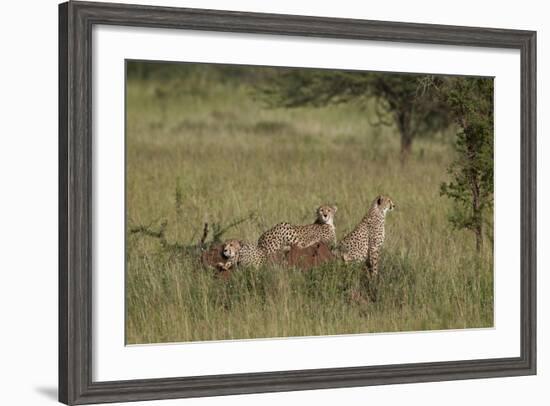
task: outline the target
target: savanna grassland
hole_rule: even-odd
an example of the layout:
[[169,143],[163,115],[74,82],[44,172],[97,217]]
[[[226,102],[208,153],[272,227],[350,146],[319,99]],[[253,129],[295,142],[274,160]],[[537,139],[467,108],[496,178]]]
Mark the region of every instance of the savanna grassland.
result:
[[[325,107],[266,108],[255,96],[253,79],[228,78],[214,68],[189,69],[180,64],[181,74],[129,75],[127,83],[126,182],[127,235],[126,250],[126,332],[127,344],[273,337],[489,327],[493,325],[493,268],[491,244],[486,244],[479,255],[471,232],[453,229],[448,220],[451,202],[440,194],[440,184],[448,179],[447,168],[454,158],[453,133],[415,139],[410,159],[402,166],[399,159],[399,138],[392,126],[375,126],[369,104],[344,104]],[[256,242],[261,233],[280,221],[302,224],[313,222],[315,208],[324,203],[338,205],[335,222],[338,239],[342,237],[359,222],[378,193],[390,195],[398,207],[386,217],[386,240],[382,253],[379,278],[367,280],[361,266],[325,265],[308,272],[269,266],[256,270],[242,268],[225,281],[199,264],[197,247],[206,221],[221,239],[237,238]],[[352,291],[368,291],[369,302],[350,301]]]

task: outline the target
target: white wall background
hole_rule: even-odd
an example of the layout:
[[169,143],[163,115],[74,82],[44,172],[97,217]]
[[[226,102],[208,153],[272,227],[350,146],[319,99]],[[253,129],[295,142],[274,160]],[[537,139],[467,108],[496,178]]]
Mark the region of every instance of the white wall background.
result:
[[[0,192],[0,376],[2,384],[0,405],[47,405],[56,403],[57,369],[57,0],[29,0],[5,3],[1,9],[0,40]],[[545,270],[550,264],[550,254],[543,249],[550,243],[549,218],[544,209],[550,204],[548,183],[549,161],[543,162],[542,155],[550,146],[550,141],[543,135],[548,131],[549,119],[544,116],[550,105],[548,74],[550,67],[550,18],[545,2],[530,0],[519,2],[465,0],[450,2],[430,0],[380,2],[293,0],[156,0],[124,2],[295,14],[525,29],[538,30],[538,183],[539,187],[538,240],[538,305],[539,373],[537,377],[511,378],[271,394],[150,402],[143,405],[210,405],[353,404],[376,403],[380,404],[437,405],[491,404],[508,405],[522,404],[545,405],[550,397],[550,354],[547,350],[550,301],[545,293],[550,287]]]

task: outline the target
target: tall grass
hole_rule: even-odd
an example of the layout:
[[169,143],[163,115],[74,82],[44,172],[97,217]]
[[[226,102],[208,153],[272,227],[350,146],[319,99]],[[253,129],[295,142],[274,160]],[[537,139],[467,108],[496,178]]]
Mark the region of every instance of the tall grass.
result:
[[[325,108],[265,109],[255,101],[249,85],[210,79],[207,75],[200,78],[130,79],[127,88],[127,235],[126,332],[128,344],[202,340],[487,327],[493,324],[493,267],[491,247],[486,247],[481,256],[476,253],[473,237],[468,232],[451,230],[447,217],[451,202],[439,195],[439,184],[446,179],[446,168],[454,156],[449,138],[416,141],[411,159],[403,168],[399,163],[399,139],[393,128],[370,126],[370,110],[357,106],[334,106]],[[251,220],[240,224],[224,236],[256,241],[260,234],[276,222],[307,223],[313,221],[314,209],[323,202],[339,205],[335,223],[339,239],[354,227],[379,192],[390,195],[398,206],[386,219],[386,237],[379,279],[368,279],[358,266],[327,265],[308,272],[272,267],[256,270],[242,269],[226,281],[199,266],[196,254],[183,250],[168,250],[156,238],[128,232],[137,225],[156,227],[166,221],[166,239],[184,246],[198,244],[204,222],[225,224],[255,212]],[[353,292],[360,292],[365,300],[352,300]]]

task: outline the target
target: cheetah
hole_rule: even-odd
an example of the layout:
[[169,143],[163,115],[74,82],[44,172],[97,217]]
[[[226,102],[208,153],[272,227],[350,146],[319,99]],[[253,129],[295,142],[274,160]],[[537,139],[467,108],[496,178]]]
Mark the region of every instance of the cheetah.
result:
[[384,227],[385,217],[388,212],[393,210],[395,206],[391,198],[379,194],[373,202],[367,214],[361,221],[339,244],[338,251],[345,262],[354,262],[365,261],[374,275],[378,274],[378,262],[379,256],[385,237],[385,229]]
[[262,234],[258,241],[258,247],[264,249],[267,255],[271,255],[280,250],[289,250],[291,245],[295,245],[301,248],[306,248],[319,242],[323,242],[334,246],[336,242],[336,236],[334,222],[334,216],[337,210],[336,206],[323,205],[318,208],[316,212],[317,215],[314,223],[306,225],[292,225],[288,223],[280,223]]
[[246,242],[234,239],[224,242],[222,254],[228,260],[224,263],[221,262],[217,265],[224,270],[228,270],[235,266],[241,266],[258,268],[265,262],[266,256],[265,251],[253,244]]

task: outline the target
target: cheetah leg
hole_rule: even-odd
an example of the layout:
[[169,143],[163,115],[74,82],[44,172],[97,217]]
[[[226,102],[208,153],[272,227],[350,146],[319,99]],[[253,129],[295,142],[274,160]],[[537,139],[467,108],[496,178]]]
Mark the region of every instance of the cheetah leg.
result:
[[350,262],[350,258],[348,254],[347,253],[343,253],[341,256],[344,262],[346,263]]
[[369,250],[368,263],[370,263],[370,269],[373,275],[377,275],[378,273],[379,250],[378,248],[377,248]]
[[224,271],[228,271],[233,266],[233,262],[231,261],[226,261],[225,263],[221,262],[220,262],[216,265],[218,266],[220,270]]

